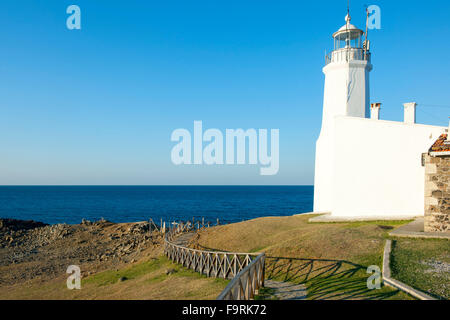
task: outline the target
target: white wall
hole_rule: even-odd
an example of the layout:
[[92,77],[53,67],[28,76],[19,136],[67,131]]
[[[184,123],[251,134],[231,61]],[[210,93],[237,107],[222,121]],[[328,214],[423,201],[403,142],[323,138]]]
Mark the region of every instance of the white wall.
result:
[[[328,134],[322,130],[318,140],[317,139],[316,145],[314,187],[314,212],[318,213],[323,212],[331,212],[332,208],[332,204],[333,186],[330,182],[333,175],[334,167],[334,154],[333,150],[334,140],[331,134]],[[329,126],[328,131],[334,131]]]
[[332,185],[332,216],[386,216],[409,215],[424,215],[424,169],[421,165],[421,154],[426,151],[446,128],[434,126],[417,124],[341,116],[336,116],[335,121],[334,144],[333,156],[334,162],[334,171],[328,180]]
[[369,73],[372,69],[372,65],[365,61],[351,61],[349,62],[334,62],[329,64],[323,68],[325,76],[323,111],[321,132],[316,143],[316,151],[314,191],[314,212],[331,212],[333,205],[333,187],[330,182],[334,171],[334,136],[335,116],[370,117],[369,94]]

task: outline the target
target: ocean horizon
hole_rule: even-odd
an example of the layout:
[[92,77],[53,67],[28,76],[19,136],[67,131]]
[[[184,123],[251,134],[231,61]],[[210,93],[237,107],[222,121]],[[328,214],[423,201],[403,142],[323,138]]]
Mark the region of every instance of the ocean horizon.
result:
[[203,218],[207,221],[215,223],[218,218],[221,223],[230,223],[270,216],[288,216],[312,211],[314,186],[294,186],[290,185],[282,186],[218,185],[214,186],[190,185],[84,185],[44,185],[18,186],[0,186],[0,217],[24,220],[33,220],[51,224],[59,223],[78,224],[84,219],[94,221],[102,218],[114,222],[124,222],[145,221],[152,218],[157,225],[161,221],[184,221]]

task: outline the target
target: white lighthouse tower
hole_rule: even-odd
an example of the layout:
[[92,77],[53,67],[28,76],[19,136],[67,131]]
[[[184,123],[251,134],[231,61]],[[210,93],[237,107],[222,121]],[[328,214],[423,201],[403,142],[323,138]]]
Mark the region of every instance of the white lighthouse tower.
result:
[[322,125],[316,148],[314,199],[314,213],[328,213],[311,218],[310,221],[341,221],[351,219],[369,219],[373,220],[394,219],[408,219],[424,215],[425,199],[425,169],[422,165],[422,154],[426,152],[441,134],[445,132],[446,127],[435,126],[416,123],[415,112],[417,104],[413,102],[404,104],[404,122],[380,119],[378,111],[381,104],[376,102],[370,109],[369,92],[369,74],[372,68],[366,30],[364,44],[361,40],[365,33],[350,23],[351,19],[348,13],[345,19],[346,24],[333,34],[334,49],[326,58],[326,64],[323,69],[325,80]]
[[369,73],[372,69],[367,39],[363,45],[362,38],[364,32],[350,23],[351,19],[349,12],[345,18],[346,24],[333,34],[334,44],[334,50],[326,57],[324,70],[325,80],[322,125],[320,135],[316,143],[314,206],[314,212],[332,212],[333,206],[333,197],[332,192],[335,169],[334,153],[335,145],[335,118],[341,116],[365,118],[370,118],[369,79]]

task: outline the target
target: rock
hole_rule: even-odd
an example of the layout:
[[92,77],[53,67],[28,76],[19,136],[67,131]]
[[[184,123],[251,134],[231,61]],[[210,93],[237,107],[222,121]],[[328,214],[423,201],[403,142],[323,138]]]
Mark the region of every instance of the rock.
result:
[[391,230],[395,228],[393,226],[379,225],[378,226],[379,228],[385,230]]
[[[11,272],[6,276],[8,284],[14,284],[13,277],[17,273],[21,279],[28,279],[36,275],[45,274],[45,277],[51,277],[55,274],[65,273],[67,265],[75,261],[79,264],[88,262],[92,266],[103,266],[99,269],[112,267],[124,263],[137,263],[146,253],[156,239],[161,245],[162,236],[154,238],[147,232],[149,224],[144,222],[120,224],[103,221],[91,222],[83,218],[83,224],[73,225],[62,224],[48,225],[37,223],[26,224],[11,220],[0,218],[0,248],[5,254],[0,256],[0,265],[11,265]],[[14,265],[32,262],[32,273],[20,273]],[[51,269],[42,272],[37,270],[40,265],[51,266]],[[54,261],[66,261],[54,267]],[[176,270],[167,270],[167,274],[173,274]],[[83,277],[90,274],[83,271]],[[0,280],[3,281],[3,272]]]
[[166,275],[168,275],[173,274],[177,272],[175,269],[167,269],[166,271]]
[[47,224],[41,222],[37,222],[32,220],[21,220],[5,218],[4,219],[0,219],[0,230],[3,231],[12,231],[25,230],[29,230],[41,227],[47,226]]
[[143,234],[149,232],[150,228],[150,224],[147,222],[142,222],[134,224],[127,229],[128,234],[129,233],[138,234]]

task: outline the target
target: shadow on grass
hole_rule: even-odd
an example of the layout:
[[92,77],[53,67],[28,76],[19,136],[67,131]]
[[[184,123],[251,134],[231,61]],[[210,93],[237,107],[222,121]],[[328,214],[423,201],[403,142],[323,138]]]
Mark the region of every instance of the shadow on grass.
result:
[[401,291],[388,288],[383,286],[379,289],[369,289],[367,286],[367,280],[370,274],[366,273],[367,267],[343,260],[317,259],[308,259],[277,257],[266,257],[266,278],[279,281],[303,284],[307,287],[307,295],[308,299],[316,300],[325,299],[354,299],[379,300],[393,298]]
[[[402,296],[396,296],[402,291],[389,287],[387,287],[382,284],[380,289],[368,289],[367,284],[368,277],[372,274],[367,273],[368,266],[359,265],[346,260],[320,259],[314,259],[266,256],[265,265],[265,277],[266,279],[299,284],[304,284],[307,289],[307,298],[313,300],[329,299],[342,300],[350,299],[369,300],[402,299]],[[196,244],[195,248],[208,251],[217,251],[217,249],[205,247]]]

